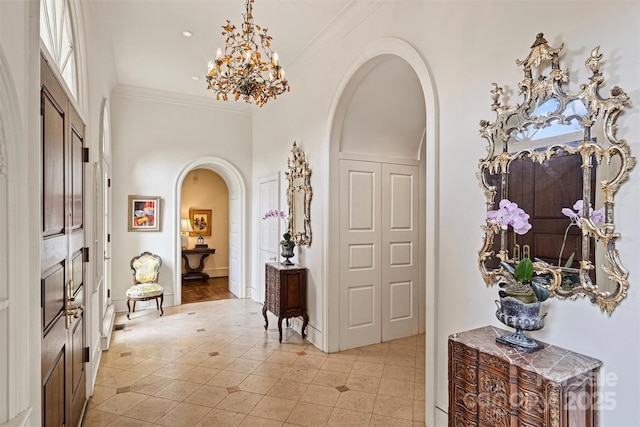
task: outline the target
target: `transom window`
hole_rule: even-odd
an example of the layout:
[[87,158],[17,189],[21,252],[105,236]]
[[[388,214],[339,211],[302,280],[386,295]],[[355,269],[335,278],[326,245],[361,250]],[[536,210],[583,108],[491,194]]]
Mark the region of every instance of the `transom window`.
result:
[[72,94],[77,99],[76,53],[74,47],[74,40],[68,2],[67,0],[41,0],[40,19],[40,37]]

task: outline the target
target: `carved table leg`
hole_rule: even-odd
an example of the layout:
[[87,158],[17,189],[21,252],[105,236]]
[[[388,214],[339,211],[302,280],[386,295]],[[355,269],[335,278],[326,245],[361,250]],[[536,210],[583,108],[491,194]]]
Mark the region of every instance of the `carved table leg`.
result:
[[308,324],[309,318],[307,313],[305,312],[303,312],[303,324],[301,330],[302,338],[305,339],[306,337],[305,329]]
[[282,341],[282,323],[283,317],[281,316],[279,316],[278,321],[279,339],[280,344]]
[[266,331],[268,327],[268,322],[267,313],[266,315],[267,310],[266,301],[265,304],[263,306],[262,313],[265,320],[265,325],[264,327]]

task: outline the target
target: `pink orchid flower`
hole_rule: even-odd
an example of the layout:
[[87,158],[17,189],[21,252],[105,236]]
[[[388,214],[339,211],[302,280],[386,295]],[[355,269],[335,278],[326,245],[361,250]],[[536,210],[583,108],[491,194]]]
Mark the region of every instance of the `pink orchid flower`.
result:
[[499,225],[501,229],[505,230],[511,225],[515,233],[522,235],[526,234],[531,228],[531,226],[528,221],[530,217],[524,210],[518,207],[517,203],[512,202],[507,199],[502,199],[499,204],[499,209],[495,210],[491,210],[487,212],[487,218],[491,220],[492,223]]

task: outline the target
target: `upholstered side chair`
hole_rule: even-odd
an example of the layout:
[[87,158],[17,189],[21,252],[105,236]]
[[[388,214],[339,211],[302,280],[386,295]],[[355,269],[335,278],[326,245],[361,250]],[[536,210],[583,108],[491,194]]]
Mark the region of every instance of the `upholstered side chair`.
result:
[[[128,309],[127,318],[130,319],[130,313],[135,311],[135,306],[137,301],[147,301],[155,298],[157,310],[160,310],[160,316],[164,315],[162,306],[164,290],[158,283],[160,266],[162,265],[162,260],[159,256],[146,251],[132,258],[130,264],[133,275],[133,285],[126,292]],[[130,305],[133,300],[133,310]]]

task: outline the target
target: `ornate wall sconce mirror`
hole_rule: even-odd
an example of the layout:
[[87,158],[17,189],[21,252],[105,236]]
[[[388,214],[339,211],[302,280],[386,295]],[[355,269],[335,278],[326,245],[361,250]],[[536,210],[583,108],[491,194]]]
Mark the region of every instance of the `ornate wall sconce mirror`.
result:
[[[513,106],[505,105],[502,87],[493,82],[491,110],[496,112],[495,122],[482,120],[480,134],[488,143],[486,157],[480,160],[478,176],[486,197],[488,216],[484,226],[485,240],[479,255],[480,270],[487,285],[513,281],[500,261],[513,264],[526,255],[534,261],[535,274],[546,278],[551,295],[562,299],[567,298],[587,297],[610,315],[626,294],[628,286],[628,273],[619,259],[616,242],[621,236],[615,232],[614,215],[614,196],[635,164],[627,143],[616,136],[616,120],[625,107],[630,104],[628,96],[619,86],[612,86],[609,97],[603,98],[598,92],[604,81],[599,46],[592,50],[584,65],[593,74],[574,92],[568,90],[569,71],[561,68],[559,55],[565,44],[553,49],[539,33],[528,56],[515,62],[524,70],[524,78],[518,85],[522,102]],[[529,217],[530,230],[515,230],[496,218],[495,212],[506,211],[513,208],[515,202]]]
[[288,186],[287,191],[287,198],[289,213],[288,231],[297,246],[310,246],[312,238],[310,222],[310,204],[312,197],[312,189],[310,183],[311,170],[309,168],[305,154],[294,142],[292,149],[292,157],[287,159],[288,169],[285,173],[287,177]]

